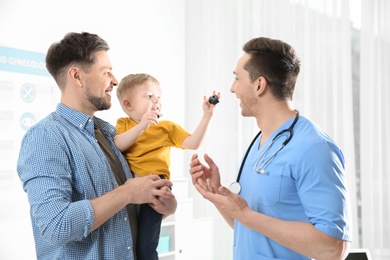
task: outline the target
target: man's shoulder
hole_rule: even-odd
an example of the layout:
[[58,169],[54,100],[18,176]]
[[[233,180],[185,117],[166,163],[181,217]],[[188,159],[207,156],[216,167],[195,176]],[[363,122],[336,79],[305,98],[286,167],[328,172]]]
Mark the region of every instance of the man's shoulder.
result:
[[28,129],[28,131],[31,131],[37,129],[45,129],[51,125],[58,124],[57,115],[54,113],[56,112],[51,112],[51,113],[47,115],[43,118],[37,122]]
[[28,129],[26,133],[26,135],[30,135],[37,136],[41,135],[47,137],[48,139],[50,135],[58,136],[56,135],[63,135],[63,134],[68,132],[72,129],[76,129],[75,125],[70,122],[63,117],[58,113],[55,111],[46,116]]

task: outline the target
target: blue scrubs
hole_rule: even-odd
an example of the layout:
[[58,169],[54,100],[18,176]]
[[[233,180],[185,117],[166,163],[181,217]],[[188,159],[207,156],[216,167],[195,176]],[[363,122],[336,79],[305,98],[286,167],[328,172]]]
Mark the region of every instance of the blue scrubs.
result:
[[[267,148],[274,136],[282,130],[287,128],[292,124],[294,117],[284,124],[258,149],[261,136],[256,140],[249,153],[244,165],[240,179],[241,189],[240,195],[245,199],[252,210],[280,219],[291,221],[309,222],[317,229],[331,236],[344,240],[350,241],[349,204],[349,199],[346,187],[343,154],[330,137],[312,122],[301,116],[293,129],[294,135],[290,141],[264,168],[265,174],[256,173],[253,166]],[[234,259],[246,260],[261,259],[311,259],[295,252],[254,231],[247,228],[235,220],[234,227]],[[278,149],[287,137],[287,132],[277,139],[269,150],[257,164],[258,169]]]

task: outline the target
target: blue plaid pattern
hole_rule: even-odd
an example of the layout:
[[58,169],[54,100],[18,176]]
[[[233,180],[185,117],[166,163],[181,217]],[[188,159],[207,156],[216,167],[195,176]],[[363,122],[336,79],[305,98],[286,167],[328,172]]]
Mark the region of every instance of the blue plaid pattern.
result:
[[30,212],[37,255],[37,259],[101,259],[108,260],[134,259],[133,244],[127,211],[123,209],[112,217],[97,229],[91,232],[91,228],[94,221],[94,211],[89,199],[96,198],[118,187],[117,183],[108,163],[94,136],[94,124],[98,127],[107,138],[120,160],[127,178],[131,176],[127,163],[113,142],[115,128],[107,122],[95,117],[91,118],[62,104],[58,104],[57,109],[41,121],[28,130],[22,141],[17,167],[18,174],[23,184],[23,188],[27,193],[30,206]]

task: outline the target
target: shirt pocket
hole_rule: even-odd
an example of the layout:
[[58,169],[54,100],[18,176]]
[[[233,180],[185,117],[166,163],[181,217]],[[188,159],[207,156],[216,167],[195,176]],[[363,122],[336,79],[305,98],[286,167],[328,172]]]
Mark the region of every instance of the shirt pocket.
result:
[[253,184],[252,192],[254,199],[255,204],[259,205],[272,206],[276,205],[280,201],[281,191],[282,175],[284,166],[280,166],[278,167],[273,167],[268,171],[264,174],[259,174],[261,173],[256,174],[255,180]]

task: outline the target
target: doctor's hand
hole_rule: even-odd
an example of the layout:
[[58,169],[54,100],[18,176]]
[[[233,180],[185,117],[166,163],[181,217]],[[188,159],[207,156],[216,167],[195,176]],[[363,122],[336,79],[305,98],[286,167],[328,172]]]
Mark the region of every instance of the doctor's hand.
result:
[[213,203],[216,207],[223,215],[228,216],[244,224],[245,224],[245,220],[251,211],[247,203],[244,198],[237,194],[232,192],[228,188],[221,186],[218,188],[216,193],[209,190],[210,183],[209,185],[210,180],[206,180],[206,182],[199,178],[198,183],[194,184],[199,193],[206,199]]
[[190,165],[190,169],[189,171],[194,185],[198,184],[201,179],[203,184],[208,184],[203,188],[210,192],[216,193],[218,189],[221,185],[220,180],[220,175],[219,170],[217,166],[211,158],[206,154],[204,154],[204,158],[209,167],[202,164],[199,159],[197,154],[193,154],[191,160]]

